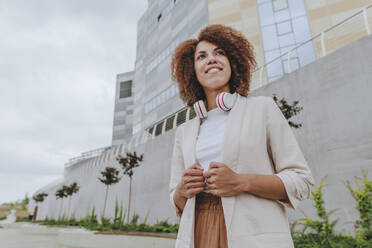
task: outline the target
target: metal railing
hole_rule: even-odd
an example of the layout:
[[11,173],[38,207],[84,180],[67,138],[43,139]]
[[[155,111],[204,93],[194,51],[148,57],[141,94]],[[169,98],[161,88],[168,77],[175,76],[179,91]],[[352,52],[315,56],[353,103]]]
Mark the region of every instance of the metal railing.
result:
[[[265,78],[264,72],[267,71],[267,66],[270,65],[278,60],[282,60],[286,58],[287,73],[285,71],[282,75],[293,72],[291,56],[294,53],[300,48],[312,41],[315,48],[316,56],[316,60],[347,45],[366,36],[371,35],[371,28],[369,23],[372,18],[372,13],[368,14],[368,10],[372,8],[372,4],[367,6],[366,6],[352,15],[342,20],[336,24],[326,29],[318,34],[303,42],[286,52],[266,63],[258,67],[253,73],[253,79],[258,80],[258,84],[255,84],[256,88],[263,86],[268,83],[267,77]],[[337,39],[337,35],[341,35],[339,28],[343,28],[347,29],[347,25],[351,28],[347,30],[344,35],[346,37]],[[326,35],[330,36],[328,41]],[[320,47],[316,44],[317,41],[320,45]],[[335,35],[331,33],[335,31]]]
[[106,147],[100,148],[88,151],[89,152],[84,152],[79,156],[71,158],[66,164],[65,162],[65,168],[77,163],[80,161],[90,158],[99,156],[100,155],[104,152],[112,148],[110,147],[112,146],[108,146]]

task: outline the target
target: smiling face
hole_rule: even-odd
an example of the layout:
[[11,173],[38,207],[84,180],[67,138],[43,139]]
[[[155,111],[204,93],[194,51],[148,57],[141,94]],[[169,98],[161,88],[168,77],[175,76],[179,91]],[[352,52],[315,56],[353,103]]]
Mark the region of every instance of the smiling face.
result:
[[197,78],[199,82],[203,88],[206,95],[207,95],[211,92],[230,92],[228,83],[230,79],[231,75],[231,69],[229,60],[225,53],[225,51],[220,48],[212,43],[206,41],[202,41],[198,43],[195,51],[194,60],[194,68]]

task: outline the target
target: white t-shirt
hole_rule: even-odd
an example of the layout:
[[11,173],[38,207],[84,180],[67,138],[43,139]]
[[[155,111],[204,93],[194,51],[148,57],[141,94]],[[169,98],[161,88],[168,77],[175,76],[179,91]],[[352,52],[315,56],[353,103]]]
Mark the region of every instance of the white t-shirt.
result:
[[204,118],[200,126],[199,133],[196,143],[196,160],[201,164],[205,171],[208,171],[210,162],[221,162],[222,145],[225,127],[229,112],[224,112],[217,108],[209,111],[206,118]]

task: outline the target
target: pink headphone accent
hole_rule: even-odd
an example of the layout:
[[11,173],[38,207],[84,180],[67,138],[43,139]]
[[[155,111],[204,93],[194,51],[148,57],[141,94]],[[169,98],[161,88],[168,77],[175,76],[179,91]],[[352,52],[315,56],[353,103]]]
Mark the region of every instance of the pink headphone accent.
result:
[[[225,92],[221,92],[223,93],[218,94],[216,98],[216,103],[218,108],[222,111],[227,112],[231,110],[235,103],[237,99],[237,93],[232,94]],[[194,109],[196,113],[199,117],[201,119],[207,118],[207,112],[204,101],[200,100],[193,104]]]

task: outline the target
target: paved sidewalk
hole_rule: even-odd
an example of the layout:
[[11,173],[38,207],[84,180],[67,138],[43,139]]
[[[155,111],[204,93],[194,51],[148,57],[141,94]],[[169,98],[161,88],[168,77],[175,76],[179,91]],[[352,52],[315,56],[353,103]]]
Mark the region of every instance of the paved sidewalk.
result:
[[0,224],[0,248],[109,248],[164,248],[174,248],[175,244],[175,239],[173,238],[136,235],[126,235],[100,234],[96,235],[92,232],[84,229],[71,227],[67,228],[55,227],[48,227],[30,223],[10,223],[6,224]]
[[[35,226],[30,228],[30,225],[26,223],[15,223],[13,224],[0,224],[1,228],[0,229],[0,247],[3,248],[58,248],[58,237],[57,232],[53,233],[53,232],[46,234],[44,227],[39,227]],[[33,232],[29,232],[30,229]]]

